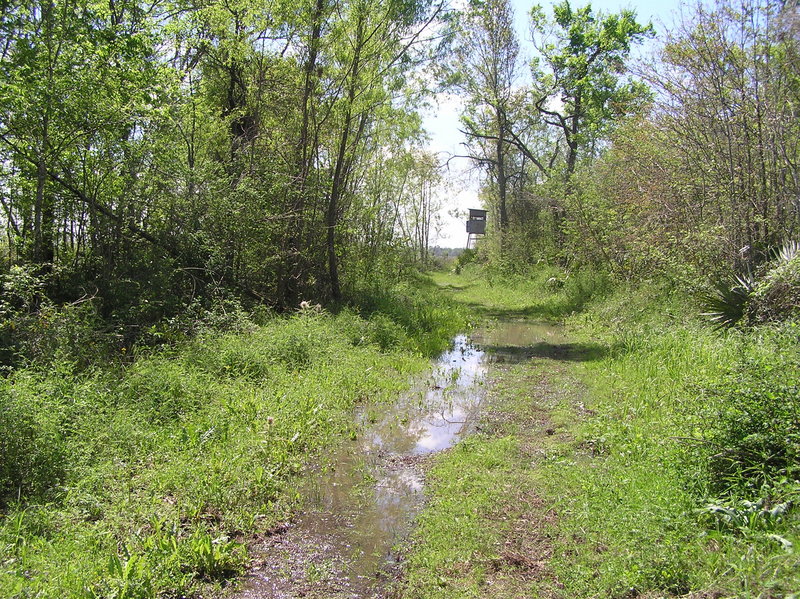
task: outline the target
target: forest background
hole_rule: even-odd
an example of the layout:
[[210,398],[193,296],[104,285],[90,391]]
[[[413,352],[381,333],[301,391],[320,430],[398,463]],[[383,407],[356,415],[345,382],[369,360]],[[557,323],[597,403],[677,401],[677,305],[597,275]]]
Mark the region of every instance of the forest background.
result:
[[419,110],[433,91],[447,90],[463,97],[462,127],[468,155],[483,173],[482,200],[491,212],[498,264],[517,269],[541,260],[571,268],[592,267],[625,279],[665,277],[693,292],[719,276],[752,272],[797,233],[797,12],[794,4],[755,2],[689,7],[634,74],[627,68],[631,49],[656,33],[629,11],[605,15],[563,4],[530,15],[535,55],[530,65],[521,63],[512,7],[505,2],[480,2],[457,11],[437,3],[338,4],[319,3],[76,3],[8,4],[3,10],[2,171],[6,321],[39,310],[43,303],[76,307],[116,327],[121,346],[142,339],[149,328],[201,304],[229,300],[286,311],[304,300],[341,300],[344,291],[426,261],[442,170],[441,158],[423,151]]
[[[331,436],[350,433],[344,414],[368,393],[390,393],[398,374],[420,367],[419,356],[434,353],[467,318],[408,281],[416,270],[429,266],[437,187],[447,174],[439,157],[425,151],[420,109],[439,91],[460,95],[465,151],[481,178],[480,200],[490,213],[490,233],[477,251],[462,254],[456,268],[480,268],[486,279],[541,283],[541,293],[575,293],[571,312],[612,290],[649,289],[651,307],[679,305],[685,319],[704,311],[713,324],[755,342],[763,330],[776,331],[781,364],[738,365],[720,396],[756,407],[744,414],[729,412],[728,456],[711,475],[719,491],[771,506],[795,496],[798,452],[795,318],[800,301],[800,19],[797,2],[730,0],[687,6],[669,30],[659,33],[629,10],[605,14],[564,2],[530,10],[533,61],[522,62],[510,4],[503,0],[478,0],[456,7],[425,0],[152,2],[75,0],[26,3],[0,2],[0,274],[0,362],[4,373],[0,393],[0,490],[5,586],[27,590],[31,571],[58,597],[69,586],[77,596],[146,596],[226,575],[242,566],[241,548],[224,535],[250,527],[256,514],[278,516],[277,499],[304,456]],[[653,53],[633,67],[629,54],[648,39]],[[301,399],[298,372],[321,386]],[[82,575],[64,566],[71,557],[88,565]],[[280,431],[284,444],[264,445],[263,436]],[[249,468],[248,458],[274,467]],[[354,372],[374,373],[354,384]]]

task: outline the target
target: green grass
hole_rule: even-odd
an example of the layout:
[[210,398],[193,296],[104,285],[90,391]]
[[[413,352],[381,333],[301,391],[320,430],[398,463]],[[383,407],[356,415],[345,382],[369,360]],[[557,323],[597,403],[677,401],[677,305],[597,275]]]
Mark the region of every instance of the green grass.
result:
[[275,318],[237,333],[208,333],[168,351],[143,353],[130,364],[78,370],[68,360],[15,371],[0,381],[0,510],[0,597],[75,597],[142,598],[204,594],[225,584],[242,571],[247,559],[247,542],[255,532],[268,530],[299,505],[294,485],[324,449],[355,433],[351,411],[356,404],[390,402],[429,361],[423,355],[465,325],[460,315],[440,301],[436,312],[412,329],[389,314],[373,311],[367,319],[347,310],[335,316],[311,309],[290,318]]
[[[404,561],[404,577],[394,596],[409,598],[514,597],[531,596],[533,575],[537,586],[546,590],[556,588],[557,580],[545,562],[548,550],[545,531],[551,512],[537,490],[535,469],[541,458],[540,451],[544,445],[534,448],[529,439],[535,435],[553,443],[557,437],[545,434],[558,419],[551,419],[549,397],[541,386],[532,392],[544,371],[525,365],[502,365],[502,377],[495,371],[487,402],[492,407],[481,420],[480,430],[436,458],[426,481],[429,500],[419,519]],[[545,368],[549,366],[546,360],[536,359],[532,362]]]
[[428,480],[433,489],[433,499],[419,519],[417,537],[419,541],[406,565],[408,569],[407,587],[402,596],[412,598],[440,598],[481,597],[487,574],[493,560],[498,558],[499,529],[486,526],[485,515],[492,513],[500,497],[507,493],[516,474],[514,470],[517,463],[518,445],[513,438],[484,439],[473,437],[462,442],[432,469]]
[[[692,302],[654,287],[631,288],[581,284],[588,294],[546,283],[555,275],[546,270],[522,279],[492,281],[474,272],[466,276],[440,275],[435,279],[457,299],[486,315],[517,318],[562,317],[574,342],[602,347],[589,360],[573,361],[539,356],[514,367],[496,365],[482,432],[435,462],[430,503],[413,543],[405,592],[408,596],[669,597],[673,596],[786,597],[800,590],[800,520],[797,457],[800,435],[798,332],[794,325],[720,333],[698,318]],[[499,549],[528,536],[527,554],[544,567],[498,561]],[[541,508],[520,514],[519,489],[533,489]],[[482,464],[484,455],[502,455],[502,465],[485,474]],[[470,481],[466,487],[453,486],[447,479],[461,475]],[[439,582],[437,567],[451,573]],[[498,446],[528,450],[497,452]],[[549,548],[546,559],[540,560],[543,545]],[[541,416],[529,423],[531,413]]]
[[[713,456],[734,450],[734,445],[713,443],[723,420],[719,415],[730,408],[733,399],[727,392],[713,396],[708,390],[727,385],[726,376],[749,361],[776,361],[781,352],[796,352],[796,344],[773,330],[719,334],[701,322],[670,323],[662,316],[655,318],[640,310],[619,312],[619,297],[575,321],[578,335],[604,338],[608,345],[619,349],[600,361],[581,365],[579,375],[589,385],[584,404],[594,414],[573,428],[575,443],[545,467],[540,477],[550,494],[561,496],[559,508],[570,516],[562,521],[557,537],[562,549],[578,547],[570,559],[558,558],[554,564],[567,589],[579,597],[601,593],[621,597],[631,592],[680,595],[693,591],[716,592],[721,596],[754,597],[784,596],[800,587],[800,562],[794,552],[785,550],[782,539],[794,544],[800,541],[797,512],[792,510],[765,528],[756,522],[743,526],[727,526],[711,505],[735,508],[760,497],[770,506],[797,498],[797,483],[780,473],[746,493],[721,485],[720,474],[713,466]],[[780,381],[774,379],[765,383],[777,390]],[[610,314],[616,314],[619,321],[609,324]],[[767,433],[763,430],[751,430],[746,435]]]
[[543,267],[532,271],[526,275],[502,276],[493,275],[490,270],[469,267],[460,275],[444,272],[432,273],[432,280],[441,288],[457,295],[458,302],[466,306],[474,313],[492,317],[512,319],[516,318],[557,319],[581,310],[592,298],[605,294],[609,288],[607,277],[600,273],[581,272],[567,275],[555,268]]

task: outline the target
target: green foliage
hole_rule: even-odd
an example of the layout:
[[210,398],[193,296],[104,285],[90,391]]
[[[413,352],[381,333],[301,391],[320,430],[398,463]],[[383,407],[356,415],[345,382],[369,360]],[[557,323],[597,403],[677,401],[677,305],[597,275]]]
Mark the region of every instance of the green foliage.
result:
[[[35,303],[24,309],[33,314],[49,299],[56,308],[91,301],[102,323],[128,349],[136,342],[164,344],[182,327],[191,327],[207,316],[237,316],[219,308],[229,301],[264,304],[288,313],[304,298],[339,299],[339,269],[345,288],[350,277],[361,278],[379,263],[390,272],[412,241],[412,232],[399,237],[398,226],[414,228],[413,241],[424,261],[430,235],[437,164],[408,148],[422,134],[415,108],[420,96],[406,87],[409,63],[420,64],[436,49],[420,33],[435,22],[442,8],[415,0],[377,7],[355,0],[336,7],[325,2],[294,7],[282,2],[269,10],[256,0],[244,0],[229,8],[213,2],[174,10],[163,4],[146,11],[130,0],[120,0],[110,7],[86,0],[64,5],[13,0],[4,4],[0,35],[6,43],[0,66],[0,181],[8,199],[4,204],[2,265],[23,265],[38,287],[26,289],[20,273],[8,299],[21,311],[26,292]],[[4,363],[10,363],[26,350],[11,342]],[[162,54],[166,45],[175,51],[168,60]],[[297,50],[287,54],[277,39]]]
[[714,284],[712,292],[705,294],[702,298],[706,311],[703,315],[707,317],[720,328],[732,327],[744,319],[747,314],[750,295],[754,288],[755,284],[751,276],[735,275],[732,280],[719,280]]
[[781,321],[791,319],[797,315],[800,304],[800,254],[797,242],[789,241],[779,250],[772,261],[767,262],[759,268],[756,275],[735,275],[732,280],[723,279],[716,283],[712,292],[704,294],[703,299],[707,311],[705,315],[720,328],[728,328],[740,323],[750,324]]
[[[367,399],[376,404],[391,398],[408,384],[409,373],[424,368],[428,362],[403,350],[410,339],[399,324],[384,313],[373,313],[374,322],[348,312],[335,317],[309,304],[295,316],[269,319],[261,327],[249,323],[244,333],[206,331],[194,339],[156,351],[136,350],[135,361],[110,362],[106,368],[76,369],[68,359],[52,363],[48,369],[18,368],[0,382],[0,596],[10,598],[32,593],[42,597],[101,597],[152,598],[169,592],[181,595],[203,594],[242,570],[247,558],[240,531],[265,530],[286,518],[295,501],[293,482],[323,449],[352,434],[352,408]],[[428,344],[460,320],[443,302],[438,314],[443,320],[424,334]],[[365,331],[367,339],[354,343],[353,330]],[[450,338],[435,341],[441,347]]]
[[[532,63],[536,108],[546,122],[564,136],[566,147],[566,172],[568,177],[574,173],[580,156],[595,143],[609,133],[618,119],[633,112],[649,99],[649,89],[643,82],[623,79],[625,64],[632,46],[655,34],[651,24],[643,25],[637,22],[635,12],[625,9],[616,14],[595,14],[590,5],[573,9],[568,0],[553,5],[553,19],[548,20],[541,6],[535,5],[530,12],[532,30],[538,41],[539,56]],[[564,106],[555,110],[549,100],[558,97]]]
[[436,272],[433,277],[440,286],[454,290],[460,301],[469,305],[471,309],[491,316],[549,318],[562,318],[582,309],[593,299],[604,296],[610,290],[611,280],[603,271],[582,270],[566,272],[556,267],[528,267],[506,275],[497,274],[497,265],[491,264],[481,268],[471,267],[469,271],[460,276]]
[[713,493],[725,495],[730,493],[750,499],[783,480],[791,481],[800,478],[800,361],[795,350],[796,334],[787,334],[786,338],[775,343],[776,355],[756,360],[745,359],[730,373],[714,384],[707,392],[710,403],[704,425],[704,437],[711,443],[712,453],[708,458]]
[[476,262],[478,258],[478,254],[476,250],[471,248],[467,248],[461,252],[456,260],[454,271],[456,274],[460,274],[463,268],[468,265]]
[[432,499],[419,518],[406,568],[408,574],[402,582],[402,596],[411,599],[482,597],[493,560],[497,560],[501,536],[508,525],[494,520],[492,516],[505,499],[511,484],[525,484],[523,474],[520,470],[518,441],[510,437],[493,439],[480,436],[472,436],[460,442],[451,452],[436,461],[428,480]]
[[[590,342],[603,348],[584,361],[535,358],[512,367],[497,366],[492,417],[497,415],[499,434],[509,434],[531,453],[506,458],[518,464],[504,482],[514,489],[535,489],[549,517],[532,530],[530,516],[519,526],[545,544],[555,589],[548,574],[538,570],[535,587],[516,588],[511,577],[491,577],[492,591],[497,597],[548,594],[574,597],[677,596],[711,594],[729,596],[790,595],[800,582],[796,546],[800,539],[798,524],[798,363],[796,326],[792,324],[719,332],[705,326],[689,296],[674,291],[669,284],[610,286],[589,298],[576,313],[560,311],[570,279],[548,288],[547,280],[565,278],[555,269],[540,267],[525,284],[519,279],[436,276],[459,299],[486,313],[519,318],[561,313],[573,343]],[[460,554],[440,587],[427,564],[413,561],[415,584],[426,584],[430,596],[481,596],[486,593],[484,563],[497,564],[488,556],[491,540],[477,542],[471,555]],[[505,524],[476,499],[495,488],[476,474],[470,500],[435,481],[434,514],[454,498],[475,509],[493,535]],[[444,549],[421,541],[414,551],[446,569],[443,556],[456,555],[461,546]],[[424,533],[435,539],[439,528],[461,534],[453,511]],[[532,409],[535,423],[530,438],[513,428]],[[467,471],[480,460],[472,455],[449,474]],[[511,490],[498,497],[493,505],[516,504]],[[537,430],[544,418],[556,434],[547,437]],[[488,446],[484,439],[475,439],[470,450]],[[474,513],[459,520],[470,527]]]
[[749,299],[750,303],[749,308],[752,320],[759,323],[780,321],[795,318],[800,312],[800,244],[794,241],[790,241],[782,246],[762,277],[751,291]]
[[46,409],[46,402],[27,394],[26,385],[11,385],[5,380],[0,385],[0,509],[20,500],[46,500],[65,478],[66,449],[58,415]]
[[[564,509],[576,510],[565,526],[571,530],[586,530],[591,541],[607,547],[602,558],[580,550],[576,568],[567,576],[578,595],[607,588],[680,594],[710,588],[757,594],[766,587],[787,590],[797,583],[792,558],[779,538],[791,543],[797,532],[792,503],[797,456],[796,335],[765,330],[744,335],[733,332],[724,335],[704,330],[699,322],[685,320],[691,308],[683,297],[666,297],[656,289],[641,289],[634,296],[630,289],[613,294],[572,321],[594,339],[604,339],[617,349],[598,362],[587,362],[583,377],[591,393],[580,401],[594,414],[576,429],[578,446],[596,448],[565,470],[559,470],[570,458],[556,459],[552,467],[564,478],[553,489],[581,489],[576,499],[565,501]],[[565,560],[560,562],[564,572],[574,566]],[[706,552],[709,542],[715,547],[713,555]],[[592,568],[600,573],[591,581]]]
[[185,542],[188,548],[186,552],[186,562],[182,565],[187,571],[195,573],[202,578],[211,579],[221,578],[241,571],[245,563],[245,557],[244,546],[240,543],[225,536],[214,537],[206,531],[198,530]]
[[453,335],[464,328],[468,320],[466,311],[442,297],[427,279],[419,276],[418,280],[409,279],[391,286],[373,285],[354,292],[350,301],[354,309],[365,316],[369,322],[365,331],[357,337],[379,344],[384,350],[396,345],[430,356],[436,355],[446,348]]
[[[708,527],[720,532],[747,535],[764,532],[770,532],[783,527],[779,525],[784,523],[792,507],[790,502],[779,503],[768,506],[764,497],[754,501],[735,499],[726,503],[711,503],[698,510],[702,521]],[[791,550],[791,542],[785,541],[784,545],[788,544],[787,548]]]

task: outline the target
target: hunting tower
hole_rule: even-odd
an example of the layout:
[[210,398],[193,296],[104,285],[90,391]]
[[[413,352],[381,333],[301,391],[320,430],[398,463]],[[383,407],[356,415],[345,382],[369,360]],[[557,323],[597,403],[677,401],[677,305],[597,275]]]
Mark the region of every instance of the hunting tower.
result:
[[467,245],[467,249],[474,248],[477,243],[477,239],[479,235],[485,235],[486,227],[487,211],[479,209],[469,209],[469,218],[466,224],[466,230],[468,234]]

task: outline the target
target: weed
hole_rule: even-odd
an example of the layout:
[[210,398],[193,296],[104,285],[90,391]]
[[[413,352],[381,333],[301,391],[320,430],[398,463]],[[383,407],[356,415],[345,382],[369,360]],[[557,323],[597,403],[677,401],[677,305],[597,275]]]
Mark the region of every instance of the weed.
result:
[[184,542],[186,548],[183,552],[183,568],[187,571],[195,573],[201,578],[212,580],[240,572],[244,564],[246,555],[242,544],[223,535],[214,537],[207,531],[201,529],[195,531],[191,537]]
[[[425,368],[427,361],[397,345],[385,354],[375,342],[353,345],[340,319],[349,318],[352,325],[367,331],[371,324],[352,313],[345,318],[313,309],[287,318],[273,318],[258,328],[249,323],[246,333],[212,333],[208,330],[173,349],[138,351],[133,363],[112,362],[109,368],[79,371],[68,361],[56,362],[48,370],[18,369],[0,381],[0,489],[4,511],[0,519],[0,596],[153,598],[167,594],[196,595],[241,571],[247,552],[236,536],[257,526],[267,528],[286,518],[294,502],[292,478],[302,475],[305,462],[317,460],[321,451],[352,433],[352,408],[368,399],[378,405],[408,386],[409,374]],[[443,324],[433,327],[439,336],[454,318],[442,309]],[[395,326],[384,319],[380,325],[390,332]]]

